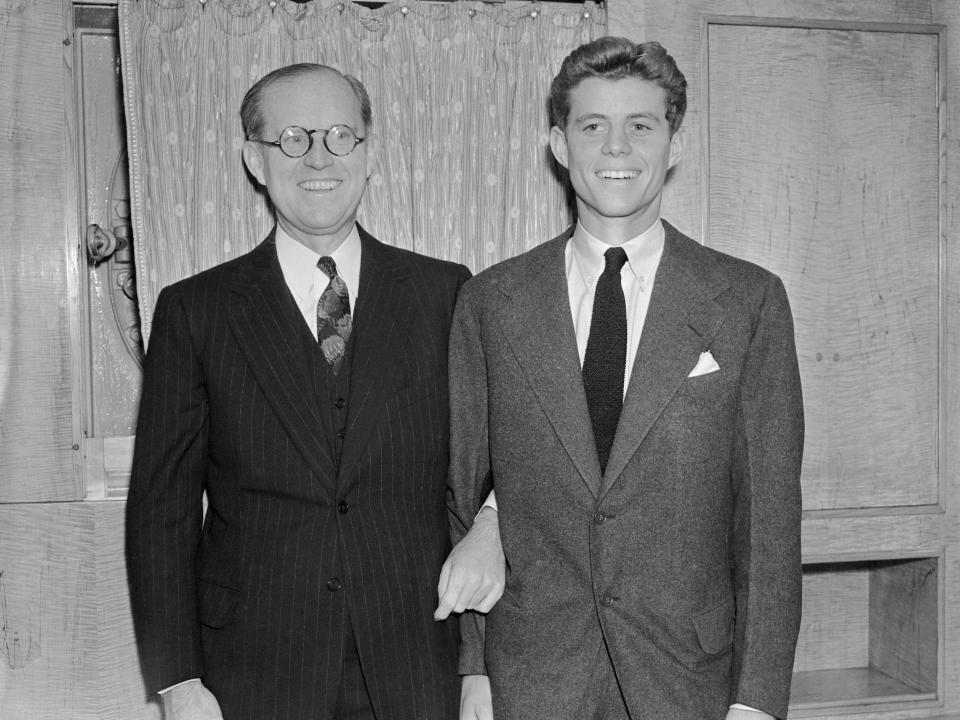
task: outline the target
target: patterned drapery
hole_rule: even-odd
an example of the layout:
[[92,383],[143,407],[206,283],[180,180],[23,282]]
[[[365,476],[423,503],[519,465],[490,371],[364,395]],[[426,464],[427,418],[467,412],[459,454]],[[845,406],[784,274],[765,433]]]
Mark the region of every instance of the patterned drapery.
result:
[[238,111],[245,90],[269,70],[294,62],[320,62],[357,76],[366,84],[372,100],[379,161],[360,211],[360,222],[375,235],[392,244],[463,263],[476,272],[554,236],[569,222],[566,195],[550,161],[546,99],[550,82],[564,56],[576,46],[605,33],[606,12],[592,2],[579,5],[390,2],[376,10],[349,3],[294,2],[286,0],[121,0],[119,10],[138,288],[144,339],[148,338],[155,298],[163,286],[249,250],[264,237],[273,222],[266,199],[247,175],[241,160],[242,134]]

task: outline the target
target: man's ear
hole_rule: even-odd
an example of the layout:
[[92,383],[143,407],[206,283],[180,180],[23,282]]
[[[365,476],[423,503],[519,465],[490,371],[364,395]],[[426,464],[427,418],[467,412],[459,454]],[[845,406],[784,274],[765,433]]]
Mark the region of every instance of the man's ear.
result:
[[248,170],[261,185],[266,185],[263,164],[262,148],[255,141],[247,140],[244,144],[242,150],[242,156],[245,164]]
[[672,135],[670,142],[670,148],[669,163],[668,167],[672,167],[677,164],[685,152],[686,142],[686,134],[682,126]]
[[555,125],[551,127],[550,136],[550,145],[554,156],[558,163],[565,168],[569,170],[568,163],[568,157],[566,140],[564,132],[560,127]]
[[374,173],[378,167],[380,150],[380,146],[378,138],[372,131],[368,130],[366,138],[364,142],[366,146],[367,158],[367,165],[366,176],[368,180]]

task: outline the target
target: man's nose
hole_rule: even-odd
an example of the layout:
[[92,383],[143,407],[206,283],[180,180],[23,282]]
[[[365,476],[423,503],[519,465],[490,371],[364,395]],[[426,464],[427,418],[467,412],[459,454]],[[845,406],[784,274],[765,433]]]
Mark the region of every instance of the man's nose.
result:
[[334,157],[327,149],[323,138],[319,132],[312,136],[313,141],[309,150],[303,157],[304,164],[312,168],[322,168],[332,163]]
[[626,154],[631,152],[632,148],[626,133],[623,128],[612,127],[606,138],[603,147],[603,151],[608,154],[615,155]]

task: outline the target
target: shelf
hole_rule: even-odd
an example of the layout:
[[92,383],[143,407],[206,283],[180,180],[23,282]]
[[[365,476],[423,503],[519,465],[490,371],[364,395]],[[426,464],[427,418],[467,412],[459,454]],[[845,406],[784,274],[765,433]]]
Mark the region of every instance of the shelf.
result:
[[798,645],[790,707],[790,711],[937,700],[939,629],[939,556],[925,556],[811,563],[804,566],[803,617]]
[[794,673],[790,706],[792,710],[897,702],[905,700],[936,700],[936,693],[925,693],[878,670],[865,667],[800,672]]

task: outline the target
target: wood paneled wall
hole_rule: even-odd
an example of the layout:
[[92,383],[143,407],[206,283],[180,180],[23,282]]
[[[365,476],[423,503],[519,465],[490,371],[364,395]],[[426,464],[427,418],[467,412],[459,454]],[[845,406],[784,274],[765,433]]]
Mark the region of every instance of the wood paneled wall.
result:
[[76,181],[75,117],[72,113],[70,3],[57,1],[0,0],[0,225],[3,229],[0,251],[0,718],[15,720],[158,720],[159,706],[147,702],[138,667],[123,562],[123,502],[84,502],[79,477],[80,400],[77,380],[82,333],[78,299],[80,281]]

